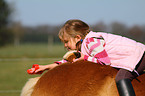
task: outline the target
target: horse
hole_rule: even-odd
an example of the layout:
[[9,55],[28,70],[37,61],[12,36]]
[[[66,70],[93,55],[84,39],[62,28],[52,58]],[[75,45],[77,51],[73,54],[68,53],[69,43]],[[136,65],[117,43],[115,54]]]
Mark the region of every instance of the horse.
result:
[[[31,83],[31,80],[25,85],[22,91],[21,96],[119,96],[116,85],[115,81],[115,77],[117,73],[118,70],[109,66],[110,65],[103,65],[87,61],[76,61],[78,62],[70,63],[66,62],[68,63],[61,64],[54,68],[50,70],[49,70],[45,73],[39,78],[36,78],[32,81],[36,80],[34,84]],[[145,96],[145,75],[142,75],[138,77],[138,80],[134,79],[132,82],[136,95],[137,96]],[[32,88],[25,87],[28,86],[30,86]],[[31,92],[29,91],[30,92],[27,91],[31,89]],[[140,81],[140,82],[138,81],[139,79]],[[29,85],[34,85],[32,86]],[[27,89],[26,91],[24,90]]]

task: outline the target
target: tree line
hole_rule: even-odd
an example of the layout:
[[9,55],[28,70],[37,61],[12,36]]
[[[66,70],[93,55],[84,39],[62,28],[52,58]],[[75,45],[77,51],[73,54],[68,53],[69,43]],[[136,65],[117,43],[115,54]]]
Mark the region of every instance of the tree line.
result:
[[[62,25],[53,26],[49,25],[42,25],[30,27],[31,26],[21,26],[23,25],[19,22],[16,23],[12,25],[10,29],[13,31],[14,44],[17,45],[19,45],[21,43],[47,43],[51,44],[55,43],[59,43],[61,42],[58,37],[58,33]],[[97,31],[102,31],[110,33],[116,34],[130,38],[140,42],[145,43],[145,26],[140,26],[136,25],[131,27],[128,27],[124,24],[118,22],[114,22],[108,25],[106,25],[102,22],[98,22],[100,23],[97,23],[89,26],[91,27],[90,30]]]

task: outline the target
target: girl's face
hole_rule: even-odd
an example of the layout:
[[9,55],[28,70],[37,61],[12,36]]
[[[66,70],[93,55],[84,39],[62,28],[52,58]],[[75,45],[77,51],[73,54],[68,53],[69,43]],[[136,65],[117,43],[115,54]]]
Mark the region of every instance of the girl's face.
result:
[[76,43],[81,40],[81,37],[79,36],[74,37],[76,38],[69,37],[65,37],[64,35],[64,47],[68,49],[66,50],[76,50]]
[[64,47],[68,49],[66,50],[76,50],[76,43],[73,38],[66,39],[65,37],[64,42]]

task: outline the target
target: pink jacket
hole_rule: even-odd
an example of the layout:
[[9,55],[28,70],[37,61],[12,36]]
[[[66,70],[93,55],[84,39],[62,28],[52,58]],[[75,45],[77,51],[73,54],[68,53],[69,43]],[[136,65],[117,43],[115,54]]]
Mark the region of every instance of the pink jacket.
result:
[[[138,63],[142,57],[144,52],[145,52],[145,45],[144,45],[133,40],[129,39],[128,38],[117,35],[110,34],[108,33],[98,32],[94,32],[90,31],[87,35],[83,41],[81,48],[81,52],[85,55],[85,58],[91,57],[90,50],[89,50],[87,45],[88,40],[86,39],[93,37],[103,37],[105,41],[105,45],[104,48],[107,53],[109,57],[111,62],[110,65],[110,66],[118,68],[122,68],[126,69],[130,71],[133,71]],[[109,61],[107,57],[106,55],[106,61],[105,59],[101,59],[104,60],[103,63],[107,62],[108,64],[109,62]],[[107,63],[106,65],[108,65]]]

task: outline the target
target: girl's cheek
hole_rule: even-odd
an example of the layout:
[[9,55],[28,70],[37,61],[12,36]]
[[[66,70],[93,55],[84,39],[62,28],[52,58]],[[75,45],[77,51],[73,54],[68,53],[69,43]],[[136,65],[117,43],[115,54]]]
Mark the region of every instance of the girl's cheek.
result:
[[66,43],[64,43],[64,47],[67,47],[68,44]]

